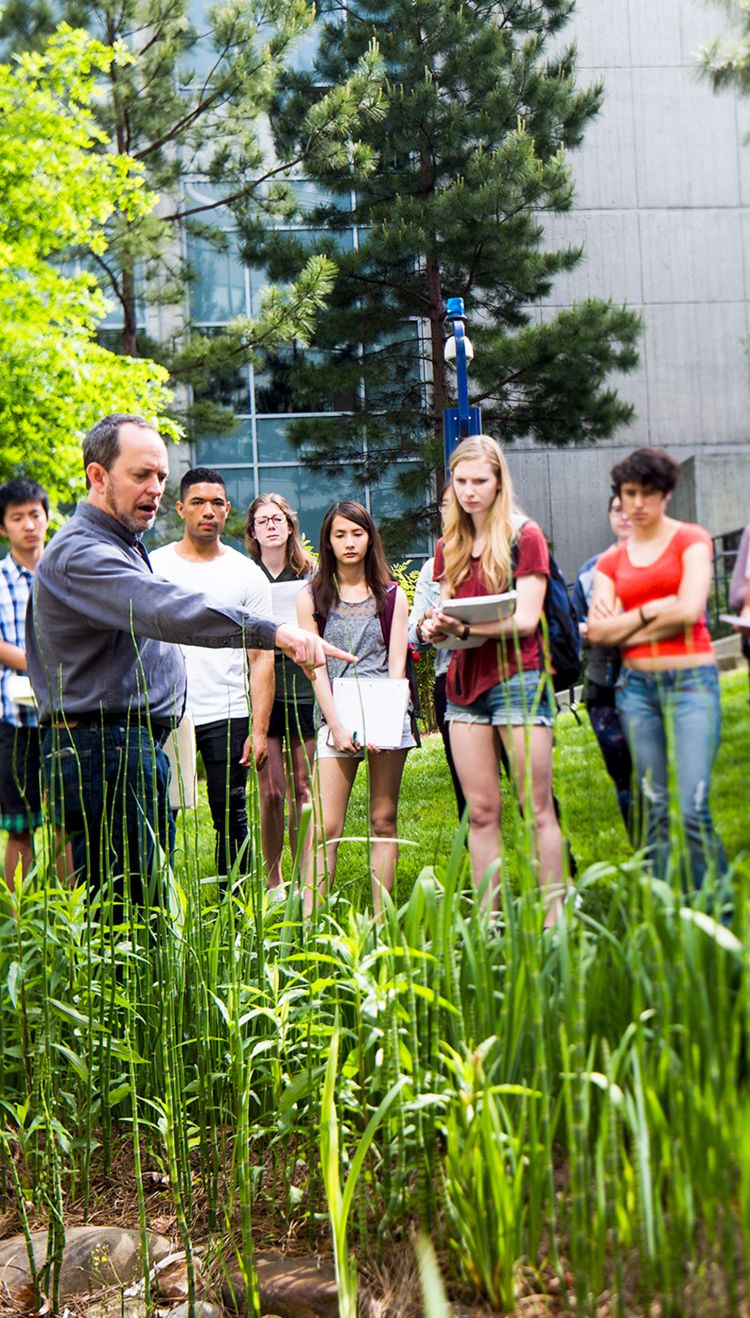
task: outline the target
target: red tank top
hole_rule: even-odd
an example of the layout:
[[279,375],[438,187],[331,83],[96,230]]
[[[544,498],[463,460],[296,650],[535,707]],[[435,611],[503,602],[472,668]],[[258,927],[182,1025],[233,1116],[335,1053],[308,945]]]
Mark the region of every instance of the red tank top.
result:
[[[638,609],[650,601],[678,592],[684,572],[683,555],[688,548],[697,543],[707,544],[712,555],[712,542],[708,532],[696,524],[681,523],[663,552],[654,563],[641,567],[632,565],[627,550],[627,542],[610,548],[598,560],[597,569],[612,580],[624,611]],[[713,647],[706,622],[704,617],[699,623],[686,626],[681,634],[648,643],[621,647],[623,658],[675,657],[699,653],[712,653]]]

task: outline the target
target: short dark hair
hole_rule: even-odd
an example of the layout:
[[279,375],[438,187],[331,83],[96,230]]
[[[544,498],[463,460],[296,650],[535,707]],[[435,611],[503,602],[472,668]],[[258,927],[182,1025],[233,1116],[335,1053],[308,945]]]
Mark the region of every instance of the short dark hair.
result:
[[40,503],[44,509],[45,513],[49,517],[50,506],[48,493],[39,483],[18,476],[0,485],[0,526],[4,524],[6,511],[9,507],[29,503]]
[[622,484],[632,483],[667,494],[672,492],[676,486],[679,476],[679,464],[663,449],[645,447],[635,451],[612,469],[610,474],[614,494],[620,495]]
[[26,480],[26,476],[14,476],[13,480],[4,482],[0,487],[0,526],[5,526],[5,515],[10,507],[15,506],[19,503],[40,503],[48,518],[50,514],[50,498],[45,489],[35,481]]
[[[83,462],[85,470],[91,462],[95,462],[102,466],[106,471],[110,470],[119,453],[119,430],[122,425],[129,423],[145,429],[156,430],[154,425],[142,417],[134,414],[115,414],[106,415],[90,429],[83,440]],[[86,486],[90,489],[90,481],[86,475]]]
[[189,470],[181,477],[179,492],[180,501],[184,501],[187,490],[194,485],[203,483],[218,484],[223,488],[226,496],[226,486],[224,478],[218,470],[211,468],[199,466]]

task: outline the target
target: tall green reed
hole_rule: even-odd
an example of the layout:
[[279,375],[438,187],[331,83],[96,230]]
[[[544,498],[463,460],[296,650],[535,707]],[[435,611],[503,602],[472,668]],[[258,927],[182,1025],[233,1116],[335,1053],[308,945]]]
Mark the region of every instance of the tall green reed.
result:
[[[3,1042],[2,1139],[12,1192],[38,1220],[51,1220],[68,1195],[91,1195],[92,1170],[132,1152],[141,1231],[148,1214],[143,1169],[161,1166],[188,1251],[207,1224],[195,1220],[194,1193],[206,1199],[208,1228],[233,1243],[253,1298],[257,1221],[272,1208],[281,1235],[295,1218],[316,1244],[328,1218],[341,1255],[380,1249],[417,1221],[452,1251],[456,1268],[509,1310],[524,1264],[573,1287],[580,1311],[592,1313],[605,1290],[622,1313],[640,1297],[657,1296],[678,1313],[688,1285],[717,1313],[740,1297],[748,1245],[747,1063],[749,1035],[747,866],[735,875],[736,933],[686,905],[673,887],[652,881],[638,857],[623,867],[600,864],[580,877],[581,911],[568,902],[557,934],[544,934],[532,840],[522,831],[514,884],[502,867],[502,922],[490,922],[476,904],[460,832],[449,851],[424,868],[403,906],[387,903],[380,923],[339,895],[305,922],[293,886],[285,903],[269,897],[258,853],[222,887],[203,878],[210,849],[190,819],[183,819],[175,868],[156,863],[149,907],[116,913],[112,891],[92,901],[83,887],[63,889],[52,866],[40,863],[12,909],[6,896],[0,904],[0,1026]],[[709,1259],[723,1277],[724,1295],[716,1297]]]

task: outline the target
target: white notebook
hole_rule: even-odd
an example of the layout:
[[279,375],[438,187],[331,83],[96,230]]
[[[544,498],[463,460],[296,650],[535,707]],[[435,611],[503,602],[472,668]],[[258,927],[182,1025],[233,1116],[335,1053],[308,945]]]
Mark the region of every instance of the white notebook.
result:
[[[517,594],[514,590],[502,594],[441,600],[439,608],[448,615],[470,624],[499,621],[513,614],[516,606]],[[487,638],[482,636],[473,636],[464,641],[457,637],[450,637],[443,641],[438,642],[439,648],[452,650],[477,648],[483,644]]]
[[333,682],[333,700],[336,711],[344,726],[354,733],[361,744],[369,743],[383,749],[398,748],[401,744],[409,699],[409,684],[406,679],[337,677]]

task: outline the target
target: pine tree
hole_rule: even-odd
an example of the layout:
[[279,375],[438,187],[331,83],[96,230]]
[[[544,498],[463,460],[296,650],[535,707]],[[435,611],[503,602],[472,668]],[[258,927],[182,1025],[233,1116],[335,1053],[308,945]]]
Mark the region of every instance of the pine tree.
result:
[[[319,156],[319,168],[351,168],[361,176],[371,165],[371,152],[352,140],[359,116],[377,116],[380,92],[377,53],[368,47],[342,86],[333,87],[310,109],[292,158],[270,158],[264,143],[265,117],[294,42],[313,23],[314,7],[306,0],[224,0],[206,7],[205,19],[192,21],[190,0],[9,0],[0,24],[0,36],[18,48],[43,44],[60,18],[114,47],[121,43],[133,58],[115,63],[102,83],[97,115],[109,141],[140,164],[147,185],[161,199],[158,208],[136,217],[118,211],[109,224],[107,253],[85,253],[123,324],[118,349],[131,356],[149,355],[167,364],[175,383],[186,382],[208,395],[212,379],[249,359],[255,347],[309,338],[316,312],[330,288],[334,269],[328,259],[312,253],[289,288],[270,290],[258,316],[235,321],[224,334],[208,338],[191,333],[187,313],[190,272],[184,256],[182,238],[186,228],[218,248],[226,246],[226,232],[214,222],[219,203],[237,211],[250,229],[290,212],[289,177],[308,161]],[[146,338],[138,318],[143,304],[171,309],[170,337],[161,343]],[[198,412],[204,422],[220,425],[223,413],[207,404]],[[191,177],[205,183],[203,202],[189,193],[186,184]],[[245,242],[244,258],[254,259]]]
[[[333,238],[353,220],[358,227],[358,246],[337,256],[341,274],[315,333],[323,361],[302,361],[290,374],[299,409],[318,408],[326,393],[350,400],[351,415],[338,419],[332,441],[330,421],[298,421],[292,433],[310,463],[324,468],[338,458],[360,461],[365,440],[367,476],[374,480],[403,458],[419,459],[400,479],[416,505],[423,499],[426,469],[441,467],[441,413],[453,399],[453,384],[443,359],[445,302],[449,296],[464,296],[477,351],[471,372],[472,402],[482,403],[484,428],[507,444],[522,436],[557,445],[606,437],[630,418],[631,410],[606,383],[609,373],[635,367],[638,316],[607,301],[588,300],[541,322],[534,305],[548,294],[558,273],[573,269],[582,257],[580,248],[546,249],[543,216],[570,210],[575,187],[566,152],[578,145],[602,101],[602,86],[576,87],[574,48],[560,41],[575,0],[385,0],[377,5],[356,0],[346,8],[346,20],[326,22],[317,69],[309,76],[286,77],[273,122],[281,153],[299,146],[305,115],[318,87],[342,80],[376,35],[388,76],[386,118],[364,133],[379,155],[379,166],[357,188],[354,215],[346,213],[352,178],[325,168],[317,173],[334,198],[311,219]],[[265,253],[273,277],[291,277],[309,248],[269,234]]]

